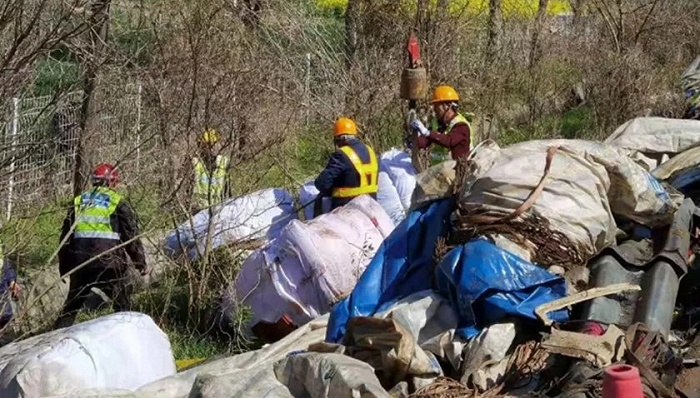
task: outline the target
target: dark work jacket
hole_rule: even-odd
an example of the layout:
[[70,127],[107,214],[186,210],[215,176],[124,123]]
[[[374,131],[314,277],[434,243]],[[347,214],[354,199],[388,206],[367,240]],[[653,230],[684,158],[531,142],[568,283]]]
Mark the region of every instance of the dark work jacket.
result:
[[[333,188],[340,187],[360,187],[360,177],[353,165],[346,155],[338,149],[331,156],[325,168],[315,180],[315,186],[320,192],[320,197],[331,197]],[[367,163],[370,159],[368,150],[366,145],[357,139],[350,139],[345,145],[351,146],[363,163]],[[332,208],[334,209],[350,202],[353,198],[332,198]],[[376,194],[371,194],[372,197],[376,199]]]
[[[96,238],[92,239],[73,239],[71,234],[66,243],[59,251],[59,271],[62,276],[90,259],[90,263],[75,272],[98,274],[107,267],[122,272],[127,270],[130,258],[137,270],[144,270],[146,266],[145,253],[140,239],[133,239],[140,235],[136,214],[126,200],[122,198],[115,211],[110,218],[112,229],[120,235],[120,241]],[[63,224],[60,241],[70,232],[75,218],[75,208],[71,205]],[[92,258],[127,241],[131,242],[117,249],[94,260]]]
[[8,323],[12,319],[13,313],[11,303],[12,299],[11,296],[10,285],[13,281],[16,282],[16,273],[12,263],[9,259],[4,259],[0,277],[0,327],[2,327]]

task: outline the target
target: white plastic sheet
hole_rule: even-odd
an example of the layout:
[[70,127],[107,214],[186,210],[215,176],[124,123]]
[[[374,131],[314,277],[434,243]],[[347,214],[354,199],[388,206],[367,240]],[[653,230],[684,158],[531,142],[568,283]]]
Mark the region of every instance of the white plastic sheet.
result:
[[203,254],[210,240],[212,249],[224,245],[242,241],[260,239],[273,239],[278,235],[280,230],[296,216],[294,209],[294,199],[287,191],[280,189],[265,189],[237,198],[228,200],[212,209],[213,216],[211,223],[208,209],[202,210],[189,220],[183,223],[175,230],[168,234],[165,240],[165,253],[176,259],[182,254],[181,244],[190,260],[194,260]]
[[294,220],[282,231],[278,239],[269,243],[267,247],[256,252],[247,259],[236,279],[234,291],[228,291],[224,298],[224,311],[230,314],[236,312],[237,302],[250,307],[252,311],[251,327],[260,321],[275,322],[286,314],[298,325],[302,325],[330,310],[333,305],[351,292],[360,276],[382,242],[392,231],[395,225],[378,203],[366,194],[354,199],[346,205],[306,223]]
[[133,312],[113,314],[66,328],[57,330],[5,346],[0,349],[0,396],[4,398],[29,398],[64,394],[87,389],[108,389],[133,390],[160,379],[175,374],[176,367],[168,338],[147,315]]
[[402,204],[401,199],[387,172],[383,170],[379,172],[378,179],[378,185],[377,200],[382,207],[393,221],[396,226],[405,218],[405,210]]

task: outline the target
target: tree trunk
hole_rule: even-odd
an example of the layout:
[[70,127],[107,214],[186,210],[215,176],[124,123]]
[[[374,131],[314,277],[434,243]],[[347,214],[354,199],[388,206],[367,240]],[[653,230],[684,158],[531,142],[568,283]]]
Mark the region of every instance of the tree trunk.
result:
[[500,48],[500,37],[503,22],[501,8],[501,0],[489,0],[489,17],[487,25],[487,31],[488,37],[486,49],[486,66],[488,67],[492,65]]
[[539,4],[538,11],[536,16],[534,28],[532,33],[531,42],[531,48],[529,60],[529,66],[531,69],[534,68],[539,61],[541,57],[541,51],[540,38],[541,34],[544,24],[546,16],[546,11],[548,6],[549,0],[539,0]]
[[73,177],[73,187],[74,195],[79,195],[84,188],[85,180],[83,173],[85,138],[85,133],[91,114],[91,103],[93,99],[96,86],[96,82],[99,68],[106,57],[106,44],[108,36],[110,11],[111,0],[100,0],[94,2],[91,7],[91,15],[88,22],[89,26],[88,35],[89,52],[85,57],[83,64],[84,69],[83,82],[83,95],[79,125]]
[[355,63],[355,59],[358,41],[359,13],[360,0],[349,0],[348,3],[345,15],[345,50],[346,72],[349,80],[348,83],[348,88],[345,97],[345,113],[350,114],[349,110],[354,97],[354,94],[351,87],[353,87],[352,80],[353,67]]

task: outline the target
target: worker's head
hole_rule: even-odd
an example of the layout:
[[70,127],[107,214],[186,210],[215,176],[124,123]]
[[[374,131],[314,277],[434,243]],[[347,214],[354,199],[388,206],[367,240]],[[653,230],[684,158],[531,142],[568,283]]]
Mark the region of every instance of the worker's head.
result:
[[357,128],[355,123],[352,119],[344,117],[339,117],[335,123],[333,133],[334,141],[336,145],[341,144],[351,139],[356,137],[357,133]]
[[214,148],[220,139],[219,132],[212,128],[206,128],[200,135],[198,139],[198,146],[201,150],[209,153],[213,153]]
[[442,123],[446,123],[456,116],[459,102],[459,97],[455,89],[450,86],[442,85],[435,88],[432,101],[431,102],[435,113],[437,117]]
[[102,163],[97,165],[93,172],[91,176],[91,182],[93,186],[102,186],[106,187],[113,188],[118,184],[119,180],[119,173],[117,169],[111,164],[106,163]]

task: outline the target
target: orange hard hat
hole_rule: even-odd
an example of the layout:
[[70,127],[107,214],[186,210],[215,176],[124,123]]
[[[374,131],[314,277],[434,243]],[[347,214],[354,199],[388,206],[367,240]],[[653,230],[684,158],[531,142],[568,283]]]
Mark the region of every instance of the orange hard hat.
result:
[[356,125],[354,121],[348,118],[344,117],[340,117],[335,123],[334,128],[334,137],[345,135],[357,135],[357,129]]
[[442,85],[435,88],[433,96],[431,103],[450,102],[459,102],[459,97],[455,89],[450,86]]

